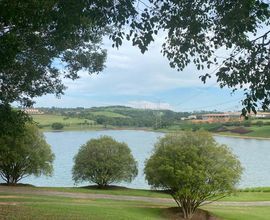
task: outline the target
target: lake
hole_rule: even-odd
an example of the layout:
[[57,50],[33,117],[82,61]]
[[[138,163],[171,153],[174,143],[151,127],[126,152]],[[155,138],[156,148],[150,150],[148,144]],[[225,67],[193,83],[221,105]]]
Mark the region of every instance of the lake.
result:
[[[26,178],[21,182],[26,183],[30,183],[37,186],[66,186],[64,187],[74,186],[71,172],[73,164],[73,156],[77,153],[80,146],[92,138],[96,138],[102,135],[110,135],[118,141],[125,142],[129,145],[135,158],[138,162],[139,174],[133,182],[128,184],[124,183],[120,185],[132,188],[140,188],[145,189],[150,188],[144,179],[143,170],[145,159],[149,157],[153,148],[155,142],[164,135],[163,133],[142,131],[126,130],[107,130],[105,131],[78,131],[56,132],[45,132],[44,134],[48,143],[50,144],[55,155],[54,168],[54,173],[52,177],[30,177]],[[243,139],[217,136],[215,138],[217,142],[228,145],[239,158],[245,170],[244,171],[239,187],[270,186],[270,140]],[[80,185],[86,185],[90,183],[83,183]]]

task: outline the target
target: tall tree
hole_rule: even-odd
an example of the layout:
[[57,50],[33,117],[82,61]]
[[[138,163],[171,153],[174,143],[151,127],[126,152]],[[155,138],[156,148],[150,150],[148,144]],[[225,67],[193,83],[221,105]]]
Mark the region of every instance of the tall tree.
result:
[[[9,105],[14,102],[20,103],[22,105],[28,107],[33,104],[33,98],[47,94],[61,95],[66,88],[62,80],[65,78],[69,78],[73,80],[79,78],[79,71],[84,70],[89,72],[89,74],[101,72],[104,68],[104,63],[106,59],[106,50],[102,49],[102,37],[111,30],[118,28],[118,23],[121,24],[134,13],[132,1],[127,1],[123,4],[117,3],[113,0],[108,1],[68,0],[48,0],[44,1],[36,0],[0,0],[0,102],[1,122],[0,138],[6,131],[6,127],[11,128],[21,123],[20,127],[24,127],[25,119],[23,112],[18,111],[16,116],[18,120],[8,120],[14,116]],[[112,27],[109,27],[112,23],[116,24]]]
[[[258,102],[263,109],[268,109],[270,102],[270,48],[270,0],[230,0],[226,1],[212,0],[183,0],[179,1],[171,0],[129,0],[125,1],[113,0],[104,1],[92,0],[49,0],[45,1],[31,0],[20,1],[14,0],[0,0],[0,102],[9,102],[18,101],[26,105],[30,105],[33,97],[40,96],[47,93],[62,94],[65,87],[62,81],[63,77],[74,79],[78,78],[78,71],[85,69],[92,73],[100,72],[104,67],[106,53],[101,47],[102,35],[109,34],[113,42],[113,46],[120,47],[124,38],[130,40],[144,52],[160,30],[167,35],[162,48],[163,55],[168,58],[171,67],[182,70],[189,64],[193,62],[199,70],[209,68],[200,78],[204,81],[215,74],[221,87],[227,86],[232,89],[244,88],[246,97],[243,101],[244,108],[243,113],[256,110]],[[218,56],[220,50],[228,50],[230,55],[223,57]],[[110,32],[105,31],[110,26]]]
[[0,137],[0,177],[8,184],[16,184],[22,179],[30,175],[40,176],[41,175],[51,175],[53,170],[53,165],[54,155],[51,151],[50,146],[46,142],[44,136],[41,134],[36,126],[32,124],[27,124],[21,133],[15,137],[12,135],[7,134]]
[[101,48],[102,38],[108,31],[108,27],[113,21],[116,26],[118,22],[123,23],[129,16],[131,8],[130,5],[132,1],[125,1],[125,4],[115,3],[115,1],[60,0],[48,0],[44,1],[34,0],[27,0],[23,1],[13,0],[0,0],[0,103],[10,103],[17,101],[26,106],[30,106],[33,103],[32,98],[50,93],[58,95],[62,94],[65,87],[62,81],[63,78],[77,79],[79,70],[86,70],[90,73],[98,73],[103,70],[106,57],[106,51]]
[[31,121],[31,118],[24,112],[20,110],[11,109],[13,108],[10,105],[6,104],[0,104],[0,138],[4,135],[12,136],[16,137],[16,136],[21,134],[24,131],[26,123]]
[[146,179],[151,186],[164,189],[170,193],[182,212],[185,219],[191,219],[193,214],[198,207],[202,205],[207,201],[212,201],[223,197],[234,191],[236,185],[240,179],[242,170],[240,163],[236,157],[226,146],[217,144],[209,133],[200,131],[194,132],[183,132],[176,134],[168,134],[157,142],[152,155],[146,162],[145,169]]
[[[160,31],[166,34],[166,38],[162,48],[163,55],[167,57],[171,67],[182,71],[189,63],[194,63],[198,70],[205,70],[201,77],[204,83],[208,77],[216,76],[220,87],[229,87],[234,91],[242,87],[245,92],[245,97],[242,101],[244,107],[243,113],[252,111],[256,112],[257,107],[261,107],[265,109],[269,108],[270,100],[270,0],[230,0],[226,1],[212,0],[183,0],[179,1],[171,0],[149,0],[147,1],[139,1],[144,8],[135,19],[130,21],[130,31],[126,39],[132,39],[133,44],[138,46],[142,52],[145,52],[150,43],[154,40],[154,36]],[[220,56],[220,50],[226,50],[226,55]],[[260,106],[256,105],[260,102]]]

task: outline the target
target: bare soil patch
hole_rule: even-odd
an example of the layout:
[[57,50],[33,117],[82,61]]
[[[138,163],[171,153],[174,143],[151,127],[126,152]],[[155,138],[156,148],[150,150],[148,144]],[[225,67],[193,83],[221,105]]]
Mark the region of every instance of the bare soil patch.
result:
[[0,206],[3,205],[13,205],[11,206],[15,205],[18,205],[18,202],[0,202]]
[[[191,219],[192,220],[221,220],[221,219],[211,215],[209,212],[201,209],[197,209],[197,210]],[[183,217],[183,215],[178,207],[173,207],[171,208],[167,208],[165,212],[169,219],[172,220],[186,220]]]

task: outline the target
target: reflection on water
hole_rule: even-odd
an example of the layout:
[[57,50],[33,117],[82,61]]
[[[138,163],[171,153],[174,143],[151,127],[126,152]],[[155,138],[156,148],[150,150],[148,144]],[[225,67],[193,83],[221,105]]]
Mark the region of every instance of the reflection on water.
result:
[[[150,188],[144,180],[143,169],[145,159],[149,157],[154,145],[158,138],[163,136],[163,133],[139,131],[118,131],[115,130],[111,131],[73,131],[56,133],[52,132],[46,132],[45,135],[48,143],[51,145],[56,157],[54,163],[54,175],[51,177],[29,177],[22,182],[29,183],[39,186],[74,186],[74,183],[72,179],[71,171],[73,164],[73,158],[80,146],[90,139],[99,137],[101,135],[110,135],[118,141],[122,141],[127,143],[131,149],[134,156],[138,162],[139,169],[139,173],[135,180],[132,183],[128,184],[123,183],[122,185],[133,188]],[[218,142],[230,146],[241,161],[243,167],[245,168],[240,187],[266,186],[270,186],[270,140],[241,139],[237,138],[221,137],[214,137]],[[89,183],[84,183],[81,185],[85,185]]]

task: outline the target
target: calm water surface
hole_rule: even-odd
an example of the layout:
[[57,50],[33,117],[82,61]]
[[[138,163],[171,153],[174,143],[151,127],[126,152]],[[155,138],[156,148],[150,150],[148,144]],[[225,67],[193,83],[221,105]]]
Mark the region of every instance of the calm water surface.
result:
[[[133,182],[128,184],[122,183],[121,185],[133,188],[150,188],[144,179],[143,170],[145,159],[149,157],[156,141],[163,136],[163,133],[139,131],[114,131],[80,131],[58,132],[45,132],[46,141],[50,144],[55,155],[54,168],[54,173],[52,177],[29,177],[23,180],[24,183],[30,183],[37,186],[74,186],[71,172],[73,164],[73,156],[77,153],[80,146],[92,138],[96,138],[102,135],[110,135],[118,141],[125,142],[129,145],[135,158],[138,162],[139,170],[139,174]],[[243,139],[226,137],[214,137],[220,143],[228,145],[239,158],[245,170],[239,187],[270,186],[270,140]],[[80,185],[86,185],[89,183],[83,183]]]

